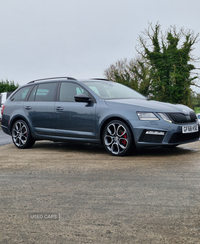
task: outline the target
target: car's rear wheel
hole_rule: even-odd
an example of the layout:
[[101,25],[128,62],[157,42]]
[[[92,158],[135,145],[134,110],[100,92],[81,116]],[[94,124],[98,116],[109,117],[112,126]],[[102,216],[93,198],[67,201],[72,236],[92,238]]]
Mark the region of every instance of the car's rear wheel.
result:
[[18,148],[23,149],[32,147],[34,145],[35,141],[32,137],[30,133],[30,130],[27,124],[24,120],[17,120],[14,124],[12,128],[12,138],[14,145]]
[[115,156],[119,156],[128,155],[131,151],[131,149],[134,149],[133,140],[133,138],[129,128],[126,124],[119,120],[112,120],[114,121],[110,121],[105,127],[103,133],[103,143],[105,148],[111,155]]

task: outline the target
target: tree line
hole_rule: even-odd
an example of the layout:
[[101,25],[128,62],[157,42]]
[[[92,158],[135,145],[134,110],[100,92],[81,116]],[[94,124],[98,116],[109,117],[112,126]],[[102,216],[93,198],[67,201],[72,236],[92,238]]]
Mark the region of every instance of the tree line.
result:
[[15,84],[14,81],[10,81],[6,79],[6,81],[2,80],[0,82],[0,93],[5,92],[12,92],[18,88],[19,86],[19,84]]
[[137,57],[129,61],[125,59],[117,61],[115,64],[111,64],[109,68],[104,71],[104,75],[110,80],[124,84],[132,88],[151,99],[154,99],[159,101],[184,104],[192,107],[191,98],[194,95],[190,85],[198,86],[199,76],[196,70],[198,69],[193,65],[200,59],[191,54],[194,49],[194,45],[199,41],[198,38],[199,34],[195,34],[194,31],[181,29],[177,31],[176,27],[172,26],[163,34],[161,30],[161,25],[158,23],[154,26],[150,23],[148,27],[138,38],[138,46],[136,47],[137,53]]

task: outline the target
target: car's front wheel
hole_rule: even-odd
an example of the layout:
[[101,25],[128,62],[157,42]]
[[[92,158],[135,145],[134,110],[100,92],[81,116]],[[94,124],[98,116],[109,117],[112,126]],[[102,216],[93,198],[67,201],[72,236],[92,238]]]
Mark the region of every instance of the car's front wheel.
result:
[[14,124],[12,128],[12,138],[14,145],[18,148],[23,149],[32,147],[34,145],[35,141],[32,137],[30,131],[30,130],[26,122],[22,120],[17,120]]
[[121,121],[117,120],[113,120],[106,125],[103,132],[103,143],[105,148],[111,155],[118,156],[128,155],[130,153],[131,149],[135,149],[134,148],[133,138],[128,126],[124,123]]

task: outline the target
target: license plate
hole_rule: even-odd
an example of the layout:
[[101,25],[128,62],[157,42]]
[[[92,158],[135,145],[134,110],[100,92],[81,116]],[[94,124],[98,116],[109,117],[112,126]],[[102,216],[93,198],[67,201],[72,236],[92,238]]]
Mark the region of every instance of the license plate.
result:
[[191,133],[198,132],[199,128],[198,130],[198,125],[189,125],[185,126],[182,126],[182,133]]

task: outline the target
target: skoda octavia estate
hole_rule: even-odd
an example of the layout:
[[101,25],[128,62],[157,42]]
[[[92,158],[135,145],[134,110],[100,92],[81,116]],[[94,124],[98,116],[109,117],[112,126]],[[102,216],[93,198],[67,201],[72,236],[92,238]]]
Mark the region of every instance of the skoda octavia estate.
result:
[[12,136],[13,143],[19,148],[30,148],[38,140],[48,140],[61,142],[68,141],[95,143],[103,144],[108,153],[119,156],[128,154],[134,151],[138,148],[156,146],[176,146],[180,144],[192,142],[199,140],[199,125],[196,115],[193,110],[186,106],[146,100],[146,98],[137,92],[121,84],[102,79],[80,80],[67,77],[65,78],[53,78],[36,80],[18,88],[7,100],[2,110],[2,122],[1,127],[4,132]]

